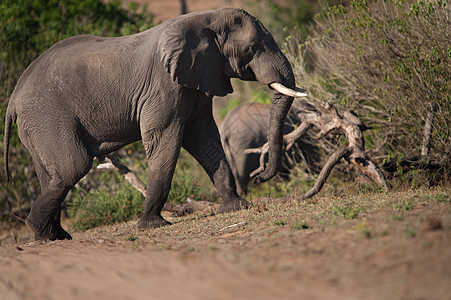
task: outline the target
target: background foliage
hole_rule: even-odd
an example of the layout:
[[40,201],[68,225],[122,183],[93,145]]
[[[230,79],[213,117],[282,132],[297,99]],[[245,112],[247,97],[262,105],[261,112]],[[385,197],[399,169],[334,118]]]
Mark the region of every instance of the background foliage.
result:
[[296,36],[296,31],[287,39],[288,57],[294,64],[294,68],[298,79],[312,94],[314,98],[330,101],[342,107],[354,110],[365,123],[374,128],[365,133],[367,146],[373,157],[377,157],[380,161],[403,156],[419,155],[423,137],[423,129],[427,113],[433,105],[437,107],[433,124],[429,158],[436,158],[445,166],[450,164],[451,127],[449,122],[451,118],[451,45],[450,6],[443,0],[400,0],[380,1],[354,0],[349,7],[337,6],[326,9],[318,16],[306,41]]

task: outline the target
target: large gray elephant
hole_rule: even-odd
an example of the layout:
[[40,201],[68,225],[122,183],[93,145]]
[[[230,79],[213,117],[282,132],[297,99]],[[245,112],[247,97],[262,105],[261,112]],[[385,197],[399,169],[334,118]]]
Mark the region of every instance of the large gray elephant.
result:
[[[267,142],[268,130],[268,122],[271,109],[269,105],[258,103],[247,103],[236,107],[229,111],[219,127],[221,138],[227,161],[228,161],[235,179],[238,195],[246,195],[251,172],[257,169],[260,165],[259,159],[261,154],[251,153],[245,153],[245,150],[260,147]],[[315,146],[313,139],[308,137],[296,141],[301,151],[293,153],[293,158],[294,162],[298,162],[302,159],[300,155],[305,159],[309,169],[315,172],[319,172],[319,153]],[[299,111],[292,106],[283,125],[283,134],[286,134],[294,130],[295,126],[299,124],[300,120],[298,116]],[[284,161],[284,173],[287,174],[292,166],[292,162]]]
[[219,133],[212,116],[212,96],[224,96],[232,91],[231,78],[258,82],[271,88],[272,102],[270,113],[269,135],[270,151],[268,167],[257,178],[258,183],[268,180],[278,172],[282,159],[282,132],[284,120],[295,96],[306,96],[295,88],[295,79],[290,65],[271,35],[257,19],[240,9],[220,9],[211,11],[191,13],[163,23],[144,32],[124,37],[107,38],[87,35],[74,37],[58,42],[33,62],[20,78],[9,102],[5,124],[5,164],[8,179],[8,145],[12,122],[17,122],[20,139],[30,152],[41,186],[41,195],[32,204],[26,223],[39,239],[68,239],[72,237],[60,226],[60,207],[67,193],[90,169],[94,157],[104,155],[137,140],[142,140],[148,161],[148,179],[144,213],[138,224],[141,229],[169,224],[160,214],[168,195],[180,148],[185,148],[205,169],[222,199],[220,210],[224,212],[247,207],[248,203],[237,195],[234,179],[220,142]]

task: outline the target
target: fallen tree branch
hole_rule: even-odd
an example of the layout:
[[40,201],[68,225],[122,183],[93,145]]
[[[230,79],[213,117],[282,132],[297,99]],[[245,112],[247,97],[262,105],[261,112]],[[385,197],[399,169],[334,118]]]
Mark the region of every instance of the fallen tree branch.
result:
[[124,176],[125,179],[145,197],[146,197],[146,186],[128,167],[121,163],[119,159],[115,156],[111,154],[109,154],[105,157],[108,162],[100,164],[97,168],[98,169],[114,169]]
[[334,166],[344,157],[349,155],[353,150],[350,148],[340,148],[331,155],[321,171],[315,183],[314,187],[304,194],[299,200],[304,200],[312,197],[318,193],[322,188]]
[[243,221],[241,222],[227,226],[223,228],[220,230],[219,230],[220,232],[230,228],[236,227],[238,226],[247,224],[247,222]]
[[[300,138],[313,126],[317,127],[320,131],[315,137],[316,141],[322,138],[332,131],[337,131],[346,136],[348,143],[348,147],[338,149],[328,160],[322,169],[314,187],[300,199],[306,199],[311,197],[320,191],[334,166],[338,163],[341,158],[345,158],[353,167],[356,170],[370,177],[385,189],[388,189],[383,175],[371,159],[365,154],[364,141],[362,130],[366,129],[363,123],[352,113],[347,111],[342,118],[336,110],[335,106],[325,101],[320,102],[323,113],[316,112],[304,113],[299,113],[299,117],[301,121],[300,125],[294,130],[283,137],[283,141],[286,152],[290,151]],[[260,166],[250,174],[252,178],[264,170],[266,157],[269,151],[269,144],[265,143],[264,145],[258,148],[248,149],[244,153],[260,153]]]

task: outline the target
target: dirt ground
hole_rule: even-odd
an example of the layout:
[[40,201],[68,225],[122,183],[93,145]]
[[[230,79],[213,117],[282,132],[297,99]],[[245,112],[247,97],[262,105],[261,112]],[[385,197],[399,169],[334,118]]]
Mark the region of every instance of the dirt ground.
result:
[[[255,201],[255,207],[248,210],[227,214],[198,213],[176,218],[166,215],[173,225],[162,228],[140,231],[135,228],[136,221],[97,228],[84,232],[73,233],[73,241],[31,242],[31,232],[25,228],[15,228],[0,234],[0,299],[207,299],[451,299],[451,196],[448,190],[434,191],[414,191],[346,197],[320,198],[314,201],[299,203],[262,199]],[[353,215],[343,214],[343,207],[352,207]]]
[[[133,2],[146,5],[149,12],[152,12],[155,16],[156,22],[165,21],[172,18],[177,17],[181,12],[181,5],[179,0],[134,0]],[[205,0],[201,1],[195,0],[186,0],[186,4],[188,12],[200,11],[204,10],[215,9],[225,7],[246,8],[246,6],[250,2],[246,0]],[[122,1],[125,2],[130,2],[128,1]]]

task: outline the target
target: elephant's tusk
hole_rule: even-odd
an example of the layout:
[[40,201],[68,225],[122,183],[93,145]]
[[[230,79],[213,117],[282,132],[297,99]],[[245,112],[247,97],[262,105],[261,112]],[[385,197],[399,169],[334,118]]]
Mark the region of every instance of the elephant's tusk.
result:
[[296,87],[295,90],[290,89],[283,85],[275,82],[275,83],[270,84],[270,87],[283,94],[288,96],[295,97],[305,97],[309,95],[305,93],[302,93],[306,91],[307,90],[301,89]]

